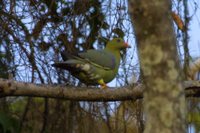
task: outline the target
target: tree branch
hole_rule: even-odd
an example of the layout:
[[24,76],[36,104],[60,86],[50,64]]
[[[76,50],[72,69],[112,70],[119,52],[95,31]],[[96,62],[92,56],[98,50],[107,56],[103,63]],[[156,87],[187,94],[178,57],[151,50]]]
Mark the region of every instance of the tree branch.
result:
[[[11,80],[1,79],[0,80],[0,97],[15,96],[20,96],[39,97],[43,97],[54,98],[70,100],[79,101],[115,101],[134,100],[139,99],[143,97],[144,86],[140,84],[134,87],[132,86],[128,86],[117,88],[109,88],[106,90],[104,90],[93,87],[87,88],[89,87],[76,87],[70,86],[50,85],[40,85],[29,83],[19,82]],[[183,88],[185,88],[185,91],[186,97],[200,97],[200,81],[187,81],[183,82]]]

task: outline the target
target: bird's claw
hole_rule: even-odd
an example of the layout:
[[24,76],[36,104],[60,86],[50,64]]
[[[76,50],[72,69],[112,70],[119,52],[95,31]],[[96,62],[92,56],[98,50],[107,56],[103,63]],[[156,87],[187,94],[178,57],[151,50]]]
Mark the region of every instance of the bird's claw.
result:
[[101,89],[106,90],[108,88],[107,84],[102,84],[101,87]]

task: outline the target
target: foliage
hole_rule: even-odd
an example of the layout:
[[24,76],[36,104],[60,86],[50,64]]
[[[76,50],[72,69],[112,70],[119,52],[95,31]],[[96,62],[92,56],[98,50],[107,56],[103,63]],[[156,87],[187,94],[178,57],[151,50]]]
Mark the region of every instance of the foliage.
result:
[[4,112],[0,112],[0,132],[3,133],[19,133],[19,120],[14,117],[10,114]]

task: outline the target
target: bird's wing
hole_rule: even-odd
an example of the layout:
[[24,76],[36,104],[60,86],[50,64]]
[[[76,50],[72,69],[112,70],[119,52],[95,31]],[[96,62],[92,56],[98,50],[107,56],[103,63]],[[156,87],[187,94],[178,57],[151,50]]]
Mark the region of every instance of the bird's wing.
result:
[[85,60],[85,61],[90,63],[94,65],[99,67],[103,67],[105,69],[114,69],[116,66],[116,60],[115,56],[111,53],[108,52],[104,50],[88,50],[88,51],[81,53],[78,54],[81,59]]

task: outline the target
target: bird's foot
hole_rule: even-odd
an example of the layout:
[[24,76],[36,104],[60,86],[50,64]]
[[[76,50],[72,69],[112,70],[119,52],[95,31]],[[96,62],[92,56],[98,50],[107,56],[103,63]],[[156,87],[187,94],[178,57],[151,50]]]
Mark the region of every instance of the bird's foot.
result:
[[102,90],[106,90],[108,88],[107,84],[102,84],[101,87]]
[[100,84],[102,90],[103,89],[104,90],[108,88],[107,84],[105,83],[103,79],[101,79],[97,82]]

